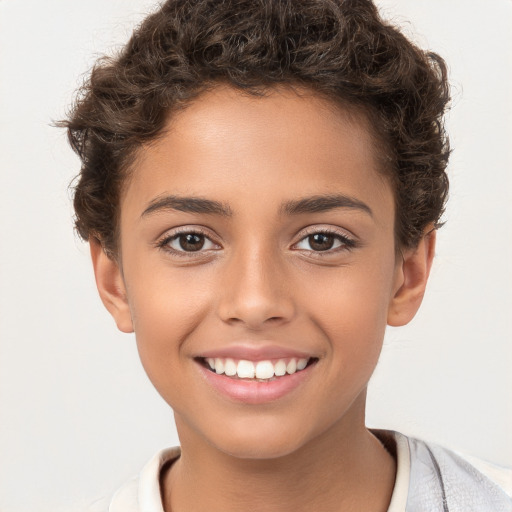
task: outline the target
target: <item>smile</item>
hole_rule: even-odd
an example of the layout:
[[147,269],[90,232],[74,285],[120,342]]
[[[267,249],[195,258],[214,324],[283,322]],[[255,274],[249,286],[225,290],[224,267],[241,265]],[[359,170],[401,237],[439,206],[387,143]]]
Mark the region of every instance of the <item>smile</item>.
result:
[[275,360],[267,360],[253,361],[242,359],[238,360],[230,358],[205,358],[204,361],[209,369],[219,375],[223,374],[228,377],[235,379],[247,379],[261,381],[268,381],[288,375],[292,375],[303,370],[316,359],[314,358],[291,358]]
[[319,360],[317,357],[293,357],[282,354],[278,358],[257,356],[250,357],[232,354],[222,354],[215,357],[195,357],[199,369],[206,382],[216,393],[234,402],[256,405],[268,403],[279,400],[292,393],[307,382],[312,377],[312,370],[316,367]]

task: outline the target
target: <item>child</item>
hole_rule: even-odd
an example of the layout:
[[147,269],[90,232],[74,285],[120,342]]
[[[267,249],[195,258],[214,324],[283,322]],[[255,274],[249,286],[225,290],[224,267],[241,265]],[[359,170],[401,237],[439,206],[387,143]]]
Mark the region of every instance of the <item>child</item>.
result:
[[435,241],[449,186],[445,172],[450,151],[441,120],[449,98],[445,64],[439,56],[419,50],[397,30],[381,21],[372,2],[359,0],[225,0],[169,0],[140,26],[118,58],[98,64],[67,122],[71,143],[83,161],[75,195],[76,225],[81,236],[89,241],[99,294],[122,332],[135,332],[141,360],[153,385],[174,410],[181,447],[162,451],[112,499],[109,511],[177,512],[206,510],[431,511],[512,511],[512,502],[499,488],[451,452],[395,432],[366,429],[364,421],[366,387],[377,362],[386,326],[408,324],[421,304],[434,254]]

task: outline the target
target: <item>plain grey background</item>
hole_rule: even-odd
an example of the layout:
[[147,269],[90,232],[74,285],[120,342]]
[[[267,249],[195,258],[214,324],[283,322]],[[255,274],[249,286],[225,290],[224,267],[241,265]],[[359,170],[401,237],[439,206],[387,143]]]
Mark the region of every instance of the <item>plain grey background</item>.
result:
[[[119,334],[96,294],[87,246],[74,237],[68,185],[80,164],[67,145],[64,132],[50,126],[51,121],[62,118],[75,90],[97,56],[126,41],[133,26],[155,3],[148,0],[0,0],[0,510],[12,512],[82,510],[87,503],[110,493],[137,471],[156,450],[177,443],[171,412],[150,385],[138,361],[133,336]],[[440,231],[433,274],[421,312],[408,327],[388,330],[384,352],[369,389],[368,424],[398,430],[504,465],[512,465],[512,319],[512,192],[511,163],[512,4],[511,0],[413,2],[405,0],[379,0],[384,16],[395,20],[423,47],[437,51],[449,62],[454,101],[447,123],[454,150],[449,168],[452,186],[446,226]]]

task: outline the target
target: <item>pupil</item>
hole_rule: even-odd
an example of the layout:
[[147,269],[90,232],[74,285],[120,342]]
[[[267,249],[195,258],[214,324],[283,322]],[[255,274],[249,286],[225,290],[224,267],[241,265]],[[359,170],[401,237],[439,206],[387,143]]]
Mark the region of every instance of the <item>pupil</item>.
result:
[[199,234],[192,234],[188,234],[180,235],[180,245],[183,250],[190,251],[198,251],[203,247],[204,243],[204,236]]
[[310,246],[315,250],[320,251],[324,251],[330,249],[334,244],[334,238],[332,235],[317,233],[318,234],[310,235],[309,240]]

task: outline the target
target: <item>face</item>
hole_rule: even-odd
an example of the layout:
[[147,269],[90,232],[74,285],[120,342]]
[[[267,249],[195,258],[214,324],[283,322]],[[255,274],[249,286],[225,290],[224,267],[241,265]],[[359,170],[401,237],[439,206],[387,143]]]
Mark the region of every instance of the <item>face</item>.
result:
[[[266,458],[289,454],[330,433],[363,428],[365,390],[380,353],[385,327],[404,279],[402,261],[397,262],[394,238],[394,205],[392,189],[379,172],[365,120],[312,95],[277,89],[264,98],[250,97],[228,88],[219,88],[202,96],[174,118],[161,138],[141,150],[121,202],[119,271],[111,261],[110,291],[101,293],[122,330],[135,330],[141,361],[155,387],[174,410],[179,434],[238,457]],[[102,280],[101,264],[95,264],[98,279]]]

